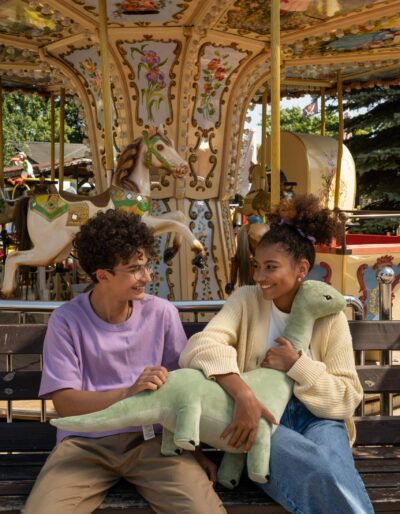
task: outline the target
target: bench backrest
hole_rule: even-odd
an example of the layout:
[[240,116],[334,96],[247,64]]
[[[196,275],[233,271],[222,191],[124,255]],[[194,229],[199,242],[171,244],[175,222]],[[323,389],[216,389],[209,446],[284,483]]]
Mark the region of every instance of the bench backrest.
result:
[[[41,401],[41,421],[22,421],[13,414],[13,402],[20,400],[37,400],[41,374],[41,355],[46,326],[41,324],[23,325],[0,325],[0,355],[5,363],[0,374],[0,402],[5,403],[5,413],[0,420],[0,451],[50,451],[55,444],[55,428],[44,422],[46,419],[45,404]],[[378,350],[389,351],[400,350],[400,321],[349,321],[350,328],[353,338],[353,344],[357,355],[367,350]],[[357,417],[357,444],[400,444],[400,417],[377,416]],[[366,394],[387,393],[400,393],[400,365],[374,365],[357,365],[360,379]],[[35,355],[37,362],[36,369],[17,369],[13,361],[20,355]],[[183,323],[188,337],[204,328],[205,323],[191,323]]]

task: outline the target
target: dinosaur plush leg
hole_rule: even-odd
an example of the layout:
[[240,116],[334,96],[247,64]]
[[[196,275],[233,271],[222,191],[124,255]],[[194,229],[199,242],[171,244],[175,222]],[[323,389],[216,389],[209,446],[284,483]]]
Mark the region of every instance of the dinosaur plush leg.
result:
[[180,448],[179,448],[175,445],[174,438],[174,433],[169,431],[164,427],[163,426],[162,438],[161,451],[162,455],[167,456],[174,456],[179,455],[184,451]]
[[218,469],[217,478],[218,482],[228,489],[232,489],[238,485],[245,463],[246,453],[224,453],[221,463]]
[[270,457],[270,452],[271,428],[267,421],[261,419],[258,432],[257,442],[252,447],[247,456],[247,469],[249,478],[254,481],[261,483],[265,483],[268,482],[269,465]]
[[196,446],[199,445],[200,440],[199,436],[199,432],[201,412],[201,408],[200,404],[194,403],[196,404],[186,405],[179,410],[177,414],[176,427],[174,437],[175,445],[179,447],[190,451],[194,451]]

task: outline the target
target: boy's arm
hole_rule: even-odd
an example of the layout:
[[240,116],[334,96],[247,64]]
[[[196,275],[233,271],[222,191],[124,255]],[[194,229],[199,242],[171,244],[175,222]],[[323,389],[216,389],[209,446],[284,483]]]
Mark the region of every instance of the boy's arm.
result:
[[59,415],[64,416],[80,415],[97,411],[104,409],[116,402],[145,390],[156,390],[162,386],[167,379],[168,371],[162,366],[155,366],[157,367],[145,368],[134,384],[129,387],[115,389],[107,391],[85,391],[67,388],[58,390],[51,394],[51,398]]

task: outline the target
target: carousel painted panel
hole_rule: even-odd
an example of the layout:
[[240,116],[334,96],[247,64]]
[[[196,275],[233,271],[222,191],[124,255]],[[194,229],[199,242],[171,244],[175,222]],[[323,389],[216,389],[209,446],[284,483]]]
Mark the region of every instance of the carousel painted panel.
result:
[[[171,263],[166,263],[162,257],[169,244],[171,238],[171,234],[165,233],[156,238],[156,254],[152,259],[155,275],[153,280],[147,287],[146,292],[150,294],[171,300],[175,300],[174,289],[174,285],[171,279],[173,271]],[[152,199],[152,213],[155,217],[165,213],[171,212],[170,203],[174,201]]]
[[[101,70],[100,55],[98,47],[94,46],[78,49],[74,49],[71,51],[60,55],[60,57],[69,63],[77,74],[82,78],[85,87],[92,100],[92,104],[96,113],[97,127],[99,130],[104,131],[104,114],[102,94],[102,75]],[[113,133],[115,134],[117,120],[118,116],[114,102],[112,102]],[[116,146],[114,138],[114,146]]]
[[[393,294],[392,319],[400,319],[400,246],[375,245],[375,247],[363,248],[360,254],[355,253],[346,255],[317,251],[315,269],[310,273],[310,278],[321,279],[324,269],[329,270],[330,280],[325,280],[344,294],[353,296],[360,299],[364,307],[365,319],[370,320],[379,319],[379,286],[376,276],[377,272],[384,266],[391,266],[395,273],[395,280],[392,285]],[[348,309],[348,317],[352,318],[352,312]]]
[[190,201],[189,216],[191,220],[190,224],[190,228],[194,235],[203,245],[206,250],[205,266],[201,269],[197,268],[192,268],[195,273],[194,280],[192,284],[193,288],[192,298],[195,300],[202,300],[206,301],[220,299],[224,297],[220,281],[217,276],[218,266],[218,259],[216,253],[215,239],[216,235],[216,226],[213,220],[216,219],[216,213],[211,207],[210,202],[201,200]]
[[[322,22],[336,16],[343,15],[356,9],[361,9],[374,3],[374,0],[335,0],[327,2],[326,0],[280,0],[281,30],[283,31],[304,29]],[[218,28],[228,30],[234,29],[240,35],[257,34],[261,36],[265,36],[270,34],[271,28],[270,9],[271,11],[271,0],[237,0],[234,4],[233,9],[229,10],[226,15],[222,24],[220,23]]]
[[38,10],[32,1],[24,0],[17,1],[13,0],[2,0],[0,7],[0,33],[12,36],[23,36],[29,39],[33,39],[41,45],[49,44],[54,36],[61,34],[65,37],[77,31],[73,25],[73,20],[67,17],[60,11],[52,9],[44,9]]
[[[108,17],[111,24],[122,25],[126,23],[144,26],[154,23],[158,23],[172,25],[179,22],[191,3],[191,0],[127,0],[117,1],[113,0],[107,2]],[[72,0],[77,4],[84,6],[85,10],[93,14],[98,15],[98,0]]]
[[237,50],[234,43],[230,46],[219,46],[206,44],[201,47],[199,54],[199,73],[195,78],[196,96],[192,119],[192,123],[200,128],[204,131],[208,131],[219,127],[221,123],[221,109],[224,94],[228,91],[230,83],[230,77],[239,67],[248,55],[248,52]]
[[162,41],[149,39],[137,42],[117,41],[117,48],[123,59],[124,63],[129,69],[129,85],[136,91],[132,98],[135,108],[135,116],[137,125],[156,126],[163,124],[171,124],[173,120],[173,110],[171,100],[174,96],[171,89],[175,84],[175,74],[173,70],[178,61],[181,50],[181,43],[177,41]]

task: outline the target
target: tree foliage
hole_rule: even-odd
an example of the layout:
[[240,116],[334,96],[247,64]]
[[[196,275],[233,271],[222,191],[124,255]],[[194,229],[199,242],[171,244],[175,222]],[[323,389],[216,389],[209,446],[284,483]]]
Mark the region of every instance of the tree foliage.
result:
[[[345,96],[345,109],[360,111],[357,115],[345,120],[346,131],[352,135],[346,142],[355,160],[357,176],[357,203],[365,209],[372,210],[386,210],[400,211],[400,87],[395,87],[388,89],[378,88],[351,92]],[[399,218],[387,218],[361,221],[359,226],[351,228],[351,232],[374,233],[395,233],[399,223]]]
[[[289,108],[285,108],[281,110],[281,130],[286,131],[304,134],[311,134],[320,135],[321,127],[321,119],[320,115],[304,116],[303,111],[300,107],[293,107]],[[325,128],[325,134],[328,136],[337,136],[338,118],[335,112],[330,111],[326,113]],[[266,130],[267,134],[269,135],[271,131],[270,117],[268,115]]]
[[[3,97],[3,128],[4,150],[4,163],[6,166],[10,164],[9,160],[15,153],[15,147],[24,149],[25,145],[31,142],[45,142],[50,141],[50,101],[36,94],[27,95],[20,93],[6,93]],[[83,138],[79,116],[78,108],[71,98],[67,98],[65,106],[64,142],[81,143]],[[60,116],[59,97],[55,97],[55,139],[59,142],[59,128],[60,124],[59,120]]]

